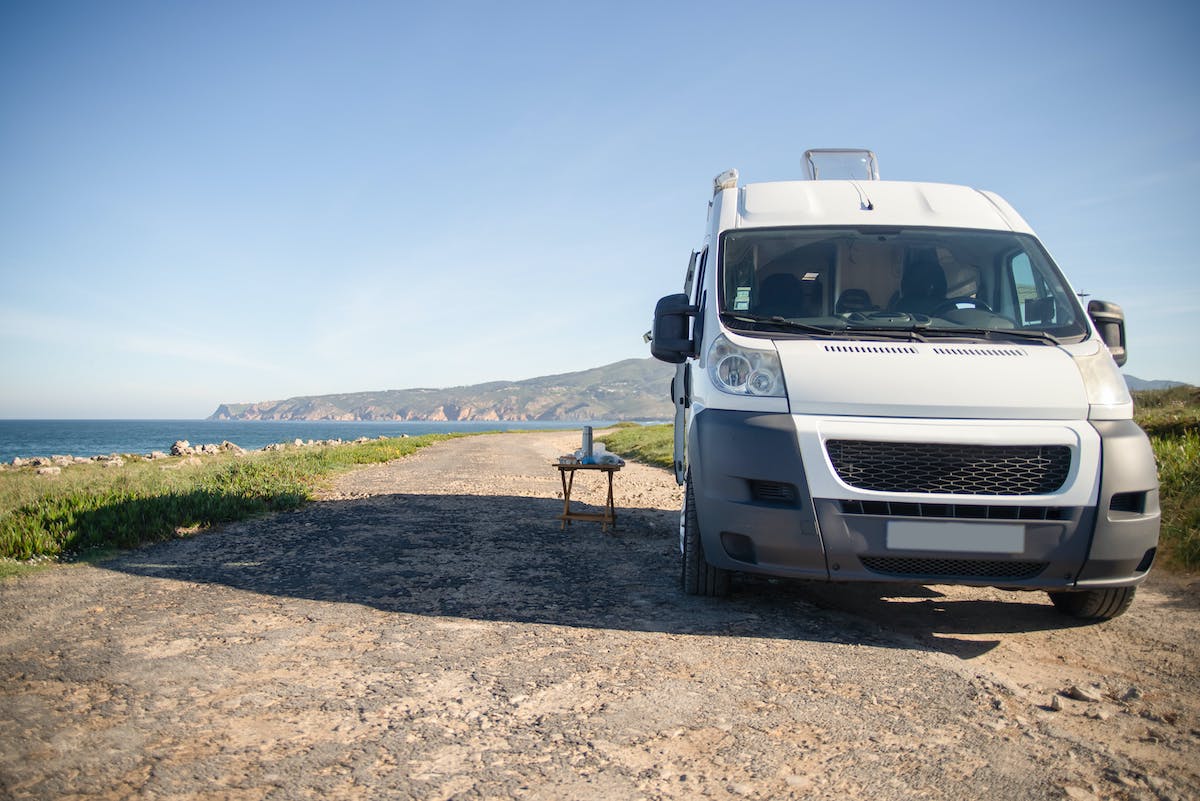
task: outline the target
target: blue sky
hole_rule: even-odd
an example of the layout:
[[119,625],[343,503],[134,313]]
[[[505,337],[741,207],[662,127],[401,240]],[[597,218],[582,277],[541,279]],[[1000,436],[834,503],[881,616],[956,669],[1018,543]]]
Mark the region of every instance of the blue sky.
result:
[[1078,291],[1121,303],[1127,312],[1132,375],[1200,382],[1200,280],[1194,240],[1200,209],[1200,57],[1193,41],[1200,12],[1190,3],[611,3],[352,3],[6,2],[0,10],[0,417],[203,417],[223,403],[373,389],[455,385],[571,371],[648,354],[642,341],[656,298],[678,289],[690,249],[699,243],[713,174],[735,166],[746,181],[801,177],[801,154],[807,147],[864,146],[876,150],[884,178],[964,183],[998,191],[1030,221]]

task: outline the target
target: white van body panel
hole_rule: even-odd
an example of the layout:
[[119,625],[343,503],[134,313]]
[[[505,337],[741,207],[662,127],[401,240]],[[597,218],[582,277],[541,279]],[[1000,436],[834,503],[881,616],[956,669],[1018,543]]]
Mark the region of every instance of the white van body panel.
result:
[[880,181],[861,182],[845,181],[782,181],[747,185],[718,193],[737,198],[722,198],[722,204],[735,205],[737,209],[729,219],[721,219],[719,230],[788,225],[825,225],[920,226],[997,230],[1032,233],[1032,229],[1011,206],[994,195],[963,186],[941,184]]
[[776,340],[793,414],[827,414],[835,408],[839,414],[912,418],[937,418],[1086,420],[1089,403],[1080,376],[1070,356],[1057,347],[1003,343],[903,342]]

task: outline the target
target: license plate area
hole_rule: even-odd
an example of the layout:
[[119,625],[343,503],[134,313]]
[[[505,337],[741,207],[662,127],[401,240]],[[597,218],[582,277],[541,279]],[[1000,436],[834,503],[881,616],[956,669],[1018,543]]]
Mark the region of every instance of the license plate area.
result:
[[920,520],[916,521],[888,521],[886,533],[886,547],[890,550],[915,550],[960,553],[1021,554],[1025,552],[1025,526],[1018,524],[976,523]]

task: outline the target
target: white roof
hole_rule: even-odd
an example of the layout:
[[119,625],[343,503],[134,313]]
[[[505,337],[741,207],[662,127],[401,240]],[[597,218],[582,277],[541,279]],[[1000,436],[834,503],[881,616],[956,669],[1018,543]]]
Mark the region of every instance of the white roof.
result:
[[737,192],[736,218],[732,227],[741,228],[779,226],[834,226],[859,225],[949,227],[1033,233],[1030,227],[1008,203],[993,193],[958,185],[891,181],[856,181],[820,180],[816,181],[788,181],[749,184],[722,193]]

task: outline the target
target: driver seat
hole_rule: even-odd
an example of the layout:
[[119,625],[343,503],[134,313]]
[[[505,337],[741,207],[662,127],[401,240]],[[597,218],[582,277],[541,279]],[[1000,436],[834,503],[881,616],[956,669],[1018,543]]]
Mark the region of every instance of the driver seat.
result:
[[902,275],[899,295],[891,304],[892,310],[927,315],[931,315],[946,300],[947,280],[944,272],[933,249],[921,249],[911,253]]

